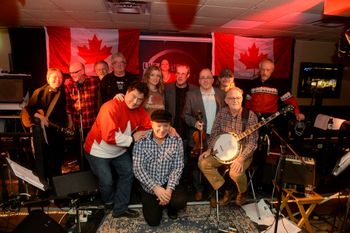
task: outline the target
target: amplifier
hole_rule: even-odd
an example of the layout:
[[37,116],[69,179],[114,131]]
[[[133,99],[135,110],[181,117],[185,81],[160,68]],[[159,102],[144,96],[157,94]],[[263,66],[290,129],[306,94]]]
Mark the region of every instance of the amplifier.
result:
[[290,160],[286,159],[285,168],[283,174],[283,181],[287,183],[299,185],[310,185],[315,186],[315,164],[313,163],[303,163],[300,161],[294,160]]
[[0,77],[0,103],[22,103],[28,88],[28,82],[30,81],[31,77],[30,75],[22,74],[1,74]]
[[[311,185],[315,186],[315,173],[316,175],[315,166],[315,159],[302,156],[296,156],[287,154],[285,160],[285,166],[284,171],[282,175],[283,181],[287,183],[299,185]],[[267,161],[275,166],[277,166],[279,158],[281,155],[280,153],[276,153],[270,152],[267,157]]]

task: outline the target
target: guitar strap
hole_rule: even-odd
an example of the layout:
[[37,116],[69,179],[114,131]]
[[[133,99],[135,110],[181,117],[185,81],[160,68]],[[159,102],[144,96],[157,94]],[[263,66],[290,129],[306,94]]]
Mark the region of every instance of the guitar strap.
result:
[[[59,88],[55,95],[53,99],[51,101],[47,111],[45,115],[48,119],[50,115],[51,114],[53,109],[55,105],[56,104],[61,92],[59,91],[61,91]],[[42,124],[43,135],[46,143],[48,144],[48,138],[47,140],[46,130],[44,126]]]
[[247,108],[243,108],[241,113],[242,125],[242,131],[243,133],[246,129],[247,124],[249,116],[249,110]]
[[45,115],[46,115],[46,116],[48,119],[55,105],[56,104],[61,92],[61,89],[59,88],[54,97],[50,103],[50,104],[47,111]]

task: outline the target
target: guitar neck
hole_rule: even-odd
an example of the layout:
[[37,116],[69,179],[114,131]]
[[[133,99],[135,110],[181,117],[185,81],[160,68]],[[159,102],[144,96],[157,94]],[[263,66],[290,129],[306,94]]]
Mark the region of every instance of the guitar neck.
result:
[[265,119],[264,119],[251,127],[247,130],[241,133],[237,136],[238,140],[240,140],[248,136],[257,130],[271,121],[277,117],[282,113],[279,112],[277,112],[273,114]]

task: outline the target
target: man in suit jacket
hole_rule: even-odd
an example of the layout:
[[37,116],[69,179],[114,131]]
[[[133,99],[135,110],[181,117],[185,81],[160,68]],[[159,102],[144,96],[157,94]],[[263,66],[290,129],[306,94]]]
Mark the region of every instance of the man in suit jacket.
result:
[[187,135],[185,131],[184,122],[181,116],[184,108],[185,102],[186,93],[190,90],[194,89],[196,87],[193,85],[188,83],[187,81],[190,76],[190,69],[189,65],[185,64],[178,64],[176,67],[176,82],[169,84],[165,84],[165,109],[169,111],[172,115],[172,121],[171,123],[183,140],[185,140]]
[[188,83],[187,81],[190,76],[190,69],[189,65],[185,64],[178,64],[176,67],[176,82],[165,85],[165,109],[171,113],[172,117],[171,124],[176,130],[182,139],[183,143],[184,153],[184,161],[185,165],[182,177],[181,178],[180,183],[186,183],[187,177],[188,172],[187,171],[187,139],[186,125],[182,116],[183,109],[185,104],[186,93],[190,90],[194,89],[196,87],[193,85]]
[[[193,133],[197,130],[204,131],[209,137],[216,113],[226,104],[224,102],[225,94],[222,90],[213,87],[214,79],[211,70],[206,68],[201,70],[199,74],[199,83],[200,87],[196,89],[189,91],[186,95],[185,105],[182,116],[185,122],[188,127],[188,141],[189,151],[193,148],[195,144],[192,137]],[[193,175],[193,181],[194,187],[196,191],[195,196],[195,200],[201,200],[203,197],[203,190],[204,188],[200,178],[200,172],[197,165],[198,161],[198,157],[193,157],[189,159],[189,163],[193,165],[192,169]]]

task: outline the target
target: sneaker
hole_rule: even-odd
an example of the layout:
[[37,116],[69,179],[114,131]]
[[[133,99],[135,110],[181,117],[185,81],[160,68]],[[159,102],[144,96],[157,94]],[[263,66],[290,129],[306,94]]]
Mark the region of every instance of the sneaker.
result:
[[119,218],[123,217],[130,218],[135,218],[139,217],[139,215],[138,211],[132,210],[131,209],[127,209],[125,212],[121,213],[114,213],[113,211],[112,216],[114,218]]
[[246,193],[238,193],[236,199],[236,205],[240,206],[246,203],[247,201]]

